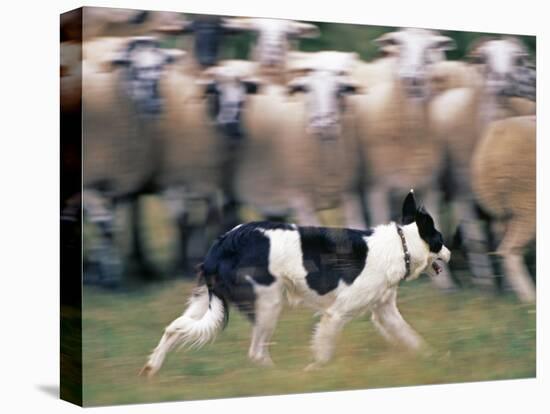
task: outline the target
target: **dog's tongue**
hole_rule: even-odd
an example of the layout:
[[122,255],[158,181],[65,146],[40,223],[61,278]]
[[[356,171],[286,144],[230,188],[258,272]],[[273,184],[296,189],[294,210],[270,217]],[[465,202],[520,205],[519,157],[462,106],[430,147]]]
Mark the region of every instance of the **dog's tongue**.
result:
[[432,261],[432,267],[436,273],[437,274],[441,273],[442,269],[440,265],[434,261],[433,263]]

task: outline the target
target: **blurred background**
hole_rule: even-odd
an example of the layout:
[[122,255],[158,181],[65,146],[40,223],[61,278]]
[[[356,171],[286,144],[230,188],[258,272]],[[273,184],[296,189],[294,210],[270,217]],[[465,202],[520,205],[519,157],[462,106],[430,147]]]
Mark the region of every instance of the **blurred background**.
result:
[[[535,376],[535,245],[536,37],[447,31],[96,8],[87,8],[61,16],[61,129],[63,174],[61,196],[63,237],[78,241],[78,218],[83,215],[84,296],[83,309],[84,401],[91,405],[285,393],[528,377]],[[171,354],[158,378],[148,384],[135,376],[168,322],[180,314],[194,284],[195,270],[214,238],[241,222],[267,219],[301,224],[364,228],[399,219],[401,202],[411,187],[436,220],[453,255],[450,265],[437,281],[423,280],[403,286],[399,301],[401,312],[435,349],[435,355],[425,360],[391,348],[376,334],[367,317],[350,324],[340,339],[335,360],[324,370],[312,374],[301,372],[309,357],[309,335],[316,319],[306,310],[285,311],[274,337],[273,353],[276,369],[260,369],[245,359],[250,327],[235,310],[229,326],[216,343],[201,350]],[[82,189],[79,178],[81,149]]]

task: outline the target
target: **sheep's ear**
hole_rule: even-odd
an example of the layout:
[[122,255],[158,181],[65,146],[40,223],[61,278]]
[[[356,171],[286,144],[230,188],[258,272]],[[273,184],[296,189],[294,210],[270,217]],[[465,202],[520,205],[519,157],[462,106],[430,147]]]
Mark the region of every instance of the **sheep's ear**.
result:
[[402,224],[405,225],[412,223],[416,220],[417,212],[417,207],[414,195],[414,192],[411,188],[411,190],[406,197],[403,204],[402,211]]
[[434,47],[439,50],[447,51],[448,50],[452,50],[456,49],[456,43],[452,38],[445,36],[437,36],[434,43]]
[[287,93],[290,95],[294,95],[295,93],[302,92],[306,92],[307,90],[307,86],[304,80],[299,78],[288,83],[287,88]]
[[249,18],[236,17],[232,18],[224,18],[222,21],[222,25],[223,29],[229,32],[252,31],[256,30],[256,20]]
[[115,53],[111,58],[111,59],[106,62],[103,63],[102,68],[103,70],[107,72],[113,70],[118,67],[127,67],[129,66],[131,62],[127,53]]
[[391,32],[383,35],[373,40],[373,42],[381,51],[390,55],[395,54],[398,49],[399,44],[397,38],[397,32]]
[[485,57],[482,51],[482,47],[489,41],[494,39],[486,36],[482,36],[471,43],[468,48],[466,54],[467,60],[474,64],[481,64],[485,62]]
[[361,94],[365,93],[365,89],[358,83],[350,81],[346,81],[339,86],[339,92],[343,94],[349,95],[354,94]]
[[207,69],[207,71],[211,71],[209,73],[204,74],[207,72],[203,71],[202,77],[198,78],[195,82],[199,87],[202,91],[202,96],[206,96],[210,94],[214,94],[218,92],[216,82],[214,77],[210,76],[211,72],[212,71],[209,70],[214,68]]
[[254,94],[258,93],[258,91],[261,85],[261,82],[257,79],[254,78],[244,79],[243,82],[247,94]]
[[202,85],[204,88],[204,96],[218,93],[218,91],[216,83],[214,80],[210,80],[208,81],[203,83]]
[[176,22],[176,21],[161,25],[155,28],[153,32],[161,34],[170,35],[188,34],[194,32],[194,22],[190,21],[181,20]]
[[166,64],[170,64],[183,60],[186,54],[186,52],[178,49],[163,49],[163,51],[165,55],[165,62]]
[[504,36],[503,39],[508,41],[516,45],[520,51],[521,54],[528,56],[528,50],[524,42],[520,39],[514,36]]
[[308,23],[298,22],[292,22],[292,30],[291,35],[302,38],[316,38],[320,36],[320,30],[316,25]]

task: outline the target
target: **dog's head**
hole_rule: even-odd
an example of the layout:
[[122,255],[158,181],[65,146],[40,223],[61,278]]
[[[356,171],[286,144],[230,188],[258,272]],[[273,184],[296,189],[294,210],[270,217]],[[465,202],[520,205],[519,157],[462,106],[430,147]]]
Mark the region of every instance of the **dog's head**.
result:
[[417,208],[416,201],[412,189],[405,199],[403,204],[402,215],[402,225],[416,224],[419,237],[426,245],[428,249],[428,262],[426,268],[422,270],[426,272],[433,277],[442,272],[442,267],[436,262],[439,260],[449,262],[451,254],[449,250],[444,244],[443,238],[441,234],[435,227],[433,219],[427,211],[423,207]]

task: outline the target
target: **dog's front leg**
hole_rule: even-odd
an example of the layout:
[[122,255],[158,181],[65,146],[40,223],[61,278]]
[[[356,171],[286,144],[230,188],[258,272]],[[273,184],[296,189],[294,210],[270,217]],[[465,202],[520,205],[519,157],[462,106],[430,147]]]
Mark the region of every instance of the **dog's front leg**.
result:
[[322,317],[315,329],[312,343],[312,347],[314,355],[314,362],[310,364],[306,367],[306,371],[317,369],[330,360],[334,352],[335,342],[338,335],[350,318],[347,316],[337,312],[332,311],[327,311]]
[[404,319],[400,313],[394,301],[391,301],[379,306],[373,310],[372,319],[379,332],[391,343],[398,343],[414,351],[419,352],[430,349],[422,338]]

